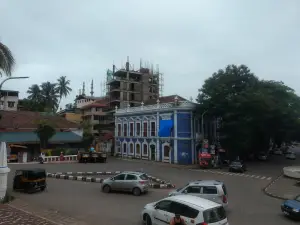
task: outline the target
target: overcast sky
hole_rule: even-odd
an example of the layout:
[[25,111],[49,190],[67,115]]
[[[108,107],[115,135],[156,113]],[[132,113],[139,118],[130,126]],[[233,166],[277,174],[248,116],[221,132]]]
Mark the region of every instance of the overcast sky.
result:
[[206,79],[214,72],[228,64],[246,64],[259,78],[281,80],[300,93],[300,82],[296,82],[300,72],[300,0],[252,0],[248,1],[238,0],[114,0],[105,1],[99,0],[25,0],[0,0],[0,41],[7,45],[12,51],[16,59],[16,66],[13,76],[30,76],[28,80],[16,80],[7,82],[3,88],[16,90],[20,91],[21,97],[25,97],[28,87],[32,84],[39,84],[46,81],[55,82],[59,76],[64,75],[70,79],[73,91],[69,97],[63,101],[62,106],[73,100],[84,81],[86,85],[86,92],[90,92],[90,81],[94,79],[95,95],[101,95],[100,83],[105,80],[107,68],[112,68],[113,61],[119,69],[129,55],[131,63],[138,67],[140,58],[154,64],[159,64],[160,70],[164,75],[164,95],[177,94],[187,98],[197,96],[197,91]]

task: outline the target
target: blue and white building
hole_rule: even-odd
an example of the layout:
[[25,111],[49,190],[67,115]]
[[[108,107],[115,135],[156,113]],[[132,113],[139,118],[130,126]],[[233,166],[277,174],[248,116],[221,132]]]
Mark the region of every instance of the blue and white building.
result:
[[116,108],[115,117],[115,152],[120,154],[123,157],[130,157],[176,164],[193,164],[196,160],[196,137],[200,129],[200,125],[199,120],[194,116],[196,104],[181,97],[177,96],[168,96],[159,98],[155,103],[155,100],[150,100],[146,104],[142,103],[137,107],[129,107],[122,109]]

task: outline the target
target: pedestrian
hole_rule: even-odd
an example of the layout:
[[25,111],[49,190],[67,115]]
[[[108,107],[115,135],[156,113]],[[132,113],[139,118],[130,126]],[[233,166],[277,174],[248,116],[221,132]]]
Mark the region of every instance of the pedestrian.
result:
[[63,152],[61,152],[60,157],[60,161],[64,161],[64,157]]
[[180,214],[175,214],[175,217],[172,218],[170,222],[170,225],[186,225],[186,224],[183,218],[181,218]]

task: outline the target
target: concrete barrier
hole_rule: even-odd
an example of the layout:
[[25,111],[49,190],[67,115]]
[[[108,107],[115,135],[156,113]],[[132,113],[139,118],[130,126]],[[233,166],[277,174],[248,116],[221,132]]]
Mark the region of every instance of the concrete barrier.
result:
[[292,166],[288,167],[284,167],[283,170],[283,174],[288,177],[296,179],[300,179],[300,166]]
[[72,162],[77,161],[77,155],[65,155],[64,157],[64,161],[62,161],[60,160],[60,156],[46,156],[44,162],[47,163],[55,163],[68,162]]

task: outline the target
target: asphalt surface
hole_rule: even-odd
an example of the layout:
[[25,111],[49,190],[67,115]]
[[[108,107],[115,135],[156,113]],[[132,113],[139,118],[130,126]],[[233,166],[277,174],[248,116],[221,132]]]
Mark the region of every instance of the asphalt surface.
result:
[[[142,162],[120,160],[111,158],[106,164],[64,164],[10,165],[11,171],[9,177],[9,188],[11,188],[13,174],[15,169],[41,167],[52,173],[59,172],[95,172],[108,171],[141,170],[151,175],[170,181],[178,187],[185,185],[189,180],[204,179],[214,179],[222,181],[226,184],[229,195],[229,199],[228,218],[231,225],[251,225],[255,224],[274,225],[281,225],[296,224],[296,223],[284,217],[280,210],[280,205],[282,201],[266,196],[261,190],[271,181],[264,179],[253,179],[242,175],[222,174],[199,171],[195,171],[172,168],[142,163]],[[140,213],[144,205],[151,202],[156,201],[167,196],[170,190],[160,189],[152,189],[148,194],[136,197],[129,194],[115,193],[105,194],[100,191],[100,184],[89,183],[48,178],[48,191],[29,195],[20,193],[15,193],[16,197],[21,199],[37,207],[54,210],[67,216],[72,217],[91,225],[98,224],[121,224],[136,225],[141,224]],[[284,157],[278,156],[279,158],[264,164],[261,171],[257,168],[249,167],[249,170],[263,176],[267,175],[274,176],[281,172],[280,167],[292,162],[286,161]]]

